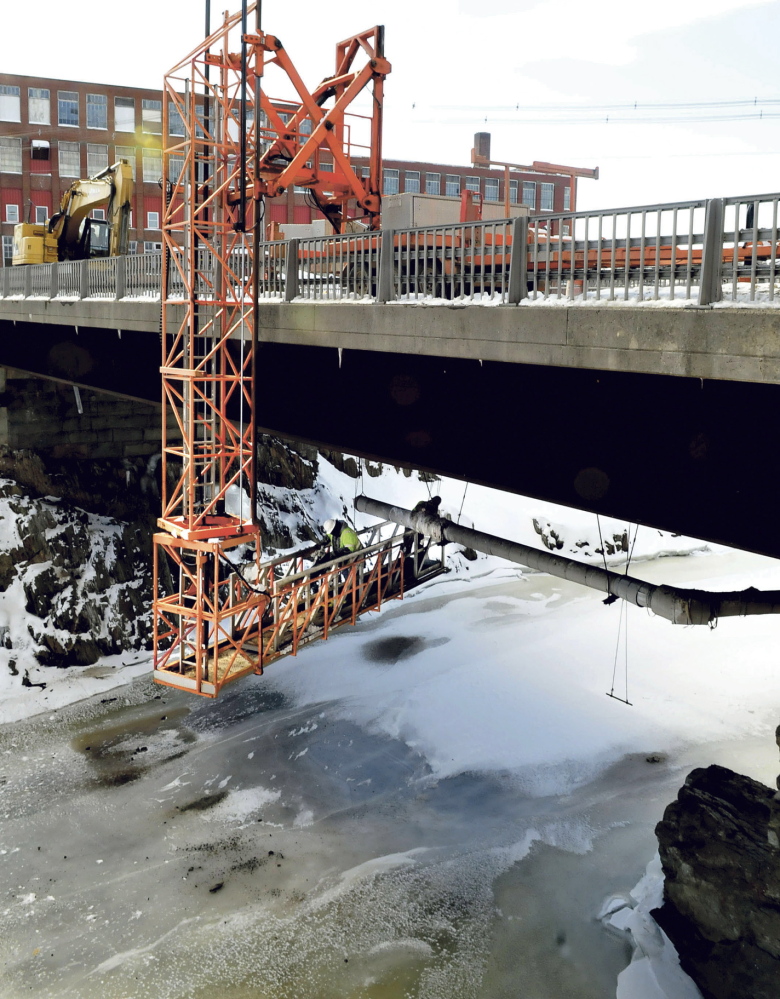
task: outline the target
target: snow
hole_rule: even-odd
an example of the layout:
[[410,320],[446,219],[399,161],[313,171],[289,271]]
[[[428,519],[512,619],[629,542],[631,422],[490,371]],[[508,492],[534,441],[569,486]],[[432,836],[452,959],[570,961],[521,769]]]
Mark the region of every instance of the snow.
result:
[[618,978],[616,999],[701,999],[701,993],[691,979],[680,969],[678,953],[665,933],[652,918],[650,911],[661,904],[663,892],[663,877],[660,861],[657,855],[648,865],[646,874],[633,890],[628,904],[602,919],[609,928],[627,936],[634,948],[631,962]]

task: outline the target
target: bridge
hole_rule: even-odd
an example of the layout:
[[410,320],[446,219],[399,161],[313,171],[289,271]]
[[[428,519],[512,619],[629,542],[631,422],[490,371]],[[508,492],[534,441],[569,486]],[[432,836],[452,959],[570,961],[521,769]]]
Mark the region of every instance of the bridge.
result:
[[[780,457],[780,313],[776,308],[779,194],[609,210],[261,244],[263,268],[258,274],[258,423],[262,430],[401,465],[420,468],[774,555],[780,555],[774,520],[774,469]],[[4,269],[2,275],[0,365],[149,402],[159,400],[161,258],[152,255]],[[181,295],[180,262],[173,258],[166,278],[169,303]],[[246,262],[236,257],[231,263],[238,279]],[[207,284],[213,277],[205,267],[198,277]]]

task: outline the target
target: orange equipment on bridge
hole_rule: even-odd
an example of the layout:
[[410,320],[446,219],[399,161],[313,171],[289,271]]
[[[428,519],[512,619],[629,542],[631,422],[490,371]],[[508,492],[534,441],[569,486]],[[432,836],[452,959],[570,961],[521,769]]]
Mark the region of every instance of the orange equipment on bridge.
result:
[[[162,311],[163,448],[161,529],[154,537],[154,677],[161,682],[215,697],[223,684],[261,669],[269,657],[298,649],[303,627],[320,633],[403,591],[404,551],[398,538],[387,539],[346,566],[339,560],[317,572],[282,573],[283,586],[262,561],[255,493],[255,344],[257,340],[257,281],[264,199],[281,195],[290,184],[306,187],[338,232],[343,226],[350,201],[376,228],[380,209],[382,82],[390,67],[383,55],[383,29],[378,26],[337,44],[335,74],[308,92],[279,39],[260,30],[258,5],[244,2],[241,14],[225,15],[223,24],[166,76],[163,133],[170,136],[170,114],[180,117],[184,132],[164,152],[164,176],[169,179],[164,205]],[[283,70],[298,96],[285,122],[265,90],[265,71],[272,64]],[[368,178],[358,177],[349,160],[359,125],[367,126]],[[346,109],[371,84],[371,112],[350,123]],[[322,170],[321,153],[332,159],[333,170]],[[171,415],[179,433],[167,436]],[[254,13],[254,31],[247,27]]]

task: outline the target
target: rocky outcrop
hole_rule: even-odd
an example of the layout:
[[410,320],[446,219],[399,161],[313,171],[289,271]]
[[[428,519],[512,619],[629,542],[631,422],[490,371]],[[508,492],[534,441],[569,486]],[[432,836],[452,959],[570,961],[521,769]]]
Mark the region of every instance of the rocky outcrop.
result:
[[665,879],[663,906],[653,913],[680,953],[681,966],[697,984],[706,999],[777,999],[780,995],[780,851],[772,845],[770,824],[776,792],[763,784],[716,765],[692,771],[656,829]]

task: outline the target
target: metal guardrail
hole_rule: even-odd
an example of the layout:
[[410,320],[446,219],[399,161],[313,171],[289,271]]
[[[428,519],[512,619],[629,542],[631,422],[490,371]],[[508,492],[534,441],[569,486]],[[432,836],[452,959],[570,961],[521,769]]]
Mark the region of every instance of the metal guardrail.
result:
[[[465,223],[261,243],[259,294],[264,301],[355,302],[410,302],[446,300],[463,304],[518,305],[585,302],[663,302],[706,305],[721,301],[773,304],[779,297],[778,193],[598,211],[549,214],[498,221]],[[0,269],[0,298],[136,300],[159,301],[162,280],[161,253]],[[252,278],[248,259],[238,249],[231,256],[224,274],[230,295],[239,301],[248,296]],[[197,290],[207,302],[218,278],[211,253],[197,258]],[[169,262],[167,292],[169,301],[183,300],[185,256],[176,254]]]

